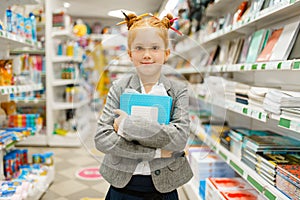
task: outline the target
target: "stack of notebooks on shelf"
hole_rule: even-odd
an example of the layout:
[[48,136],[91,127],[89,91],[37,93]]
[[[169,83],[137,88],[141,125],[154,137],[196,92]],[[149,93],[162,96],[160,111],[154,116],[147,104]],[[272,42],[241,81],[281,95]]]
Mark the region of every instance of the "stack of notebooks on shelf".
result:
[[230,143],[230,152],[231,152],[240,159],[242,159],[243,142],[245,137],[247,136],[258,135],[262,136],[263,135],[269,135],[270,133],[265,131],[255,130],[251,130],[243,128],[234,128],[229,131]]
[[248,105],[249,101],[248,93],[251,87],[249,85],[238,82],[224,80],[225,84],[225,95],[226,101],[231,101],[239,103],[246,105]]
[[280,115],[283,110],[283,115],[285,115],[290,118],[297,120],[295,121],[300,121],[299,119],[300,97],[300,92],[288,91],[278,90],[274,89],[270,89],[267,93],[263,103],[264,110],[265,110],[275,115]]
[[261,175],[264,179],[268,181],[270,184],[275,185],[276,175],[277,175],[276,170],[280,165],[285,164],[290,164],[288,165],[300,163],[300,161],[297,157],[297,154],[290,153],[284,154],[282,152],[277,154],[276,153],[272,154],[257,153],[256,156],[256,162],[257,160],[256,169],[257,173]]
[[253,200],[264,200],[265,198],[254,189],[251,185],[241,178],[237,177],[233,178],[208,178],[206,181],[206,200],[238,200],[242,199]]
[[[248,165],[251,168],[256,171],[268,182],[272,185],[275,185],[276,173],[276,163],[289,162],[287,163],[300,162],[290,153],[295,153],[300,152],[300,141],[295,140],[285,137],[278,135],[267,135],[263,136],[253,135],[252,136],[248,136],[244,138],[242,154],[242,161]],[[282,157],[278,156],[283,153]],[[286,155],[287,153],[292,155]]]
[[212,152],[207,152],[200,149],[198,153],[194,148],[193,152],[189,152],[190,154],[190,165],[192,170],[194,174],[194,178],[196,182],[196,187],[199,188],[199,193],[202,198],[205,199],[205,192],[206,178],[211,177],[235,177],[236,174],[232,168],[216,154]]
[[263,111],[263,102],[267,92],[268,92],[269,89],[268,88],[260,87],[256,87],[252,86],[248,92],[247,94],[249,98],[249,103],[248,105],[252,108],[253,108],[258,111]]

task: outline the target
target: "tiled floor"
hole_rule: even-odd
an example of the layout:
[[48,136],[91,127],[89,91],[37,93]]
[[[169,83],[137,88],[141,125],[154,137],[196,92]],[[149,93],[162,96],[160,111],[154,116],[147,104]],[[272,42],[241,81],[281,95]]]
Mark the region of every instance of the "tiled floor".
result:
[[[108,189],[109,185],[104,179],[94,180],[84,180],[80,179],[75,175],[77,171],[85,167],[95,167],[100,165],[100,161],[103,156],[104,155],[90,147],[89,148],[83,145],[83,147],[79,148],[56,148],[36,147],[32,147],[28,148],[30,154],[41,152],[51,151],[54,152],[55,172],[55,177],[54,181],[46,193],[42,196],[41,200],[87,200],[83,199],[88,197],[92,200],[99,200],[104,197]],[[183,189],[179,188],[180,200],[187,200],[185,195]],[[89,143],[87,146],[91,146]]]

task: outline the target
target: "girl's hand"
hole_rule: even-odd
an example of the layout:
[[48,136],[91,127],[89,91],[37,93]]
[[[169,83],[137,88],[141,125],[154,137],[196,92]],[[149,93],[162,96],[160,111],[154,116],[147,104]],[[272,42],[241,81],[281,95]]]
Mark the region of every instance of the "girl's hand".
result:
[[168,158],[172,157],[172,155],[173,151],[169,151],[167,150],[161,149],[161,158]]
[[117,116],[118,114],[118,117],[114,119],[114,123],[113,126],[115,131],[117,132],[119,128],[120,124],[122,121],[124,119],[128,116],[127,113],[119,109],[117,109],[113,111]]

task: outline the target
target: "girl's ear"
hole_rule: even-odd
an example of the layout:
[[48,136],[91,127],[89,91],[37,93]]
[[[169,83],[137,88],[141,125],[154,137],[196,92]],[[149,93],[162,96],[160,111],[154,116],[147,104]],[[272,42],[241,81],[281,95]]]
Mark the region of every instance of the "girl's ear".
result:
[[164,62],[167,62],[168,59],[170,54],[170,49],[166,49],[165,52],[165,57]]
[[132,54],[131,50],[128,49],[127,52],[130,59],[132,62]]

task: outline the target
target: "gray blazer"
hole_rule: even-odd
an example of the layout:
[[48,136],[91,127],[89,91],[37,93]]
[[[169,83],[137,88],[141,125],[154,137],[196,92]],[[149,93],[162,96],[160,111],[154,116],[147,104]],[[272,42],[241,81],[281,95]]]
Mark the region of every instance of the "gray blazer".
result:
[[156,122],[151,122],[142,118],[132,116],[128,116],[125,120],[123,130],[124,134],[123,138],[114,131],[113,124],[115,118],[113,110],[120,107],[119,103],[120,95],[124,92],[125,88],[130,88],[135,90],[141,92],[141,88],[138,74],[134,74],[127,77],[114,81],[108,94],[105,106],[98,122],[97,132],[95,136],[95,145],[98,150],[106,154],[100,168],[100,172],[105,179],[113,186],[119,188],[125,187],[130,180],[135,170],[138,163],[142,161],[149,161],[152,177],[154,185],[158,191],[164,193],[169,192],[188,182],[193,176],[189,163],[184,155],[178,156],[174,156],[170,158],[155,158],[155,150],[159,148],[178,152],[184,150],[189,134],[189,119],[188,110],[189,100],[187,86],[181,82],[168,79],[162,74],[158,83],[163,83],[168,95],[172,97],[173,101],[170,123],[167,125],[162,125]]

